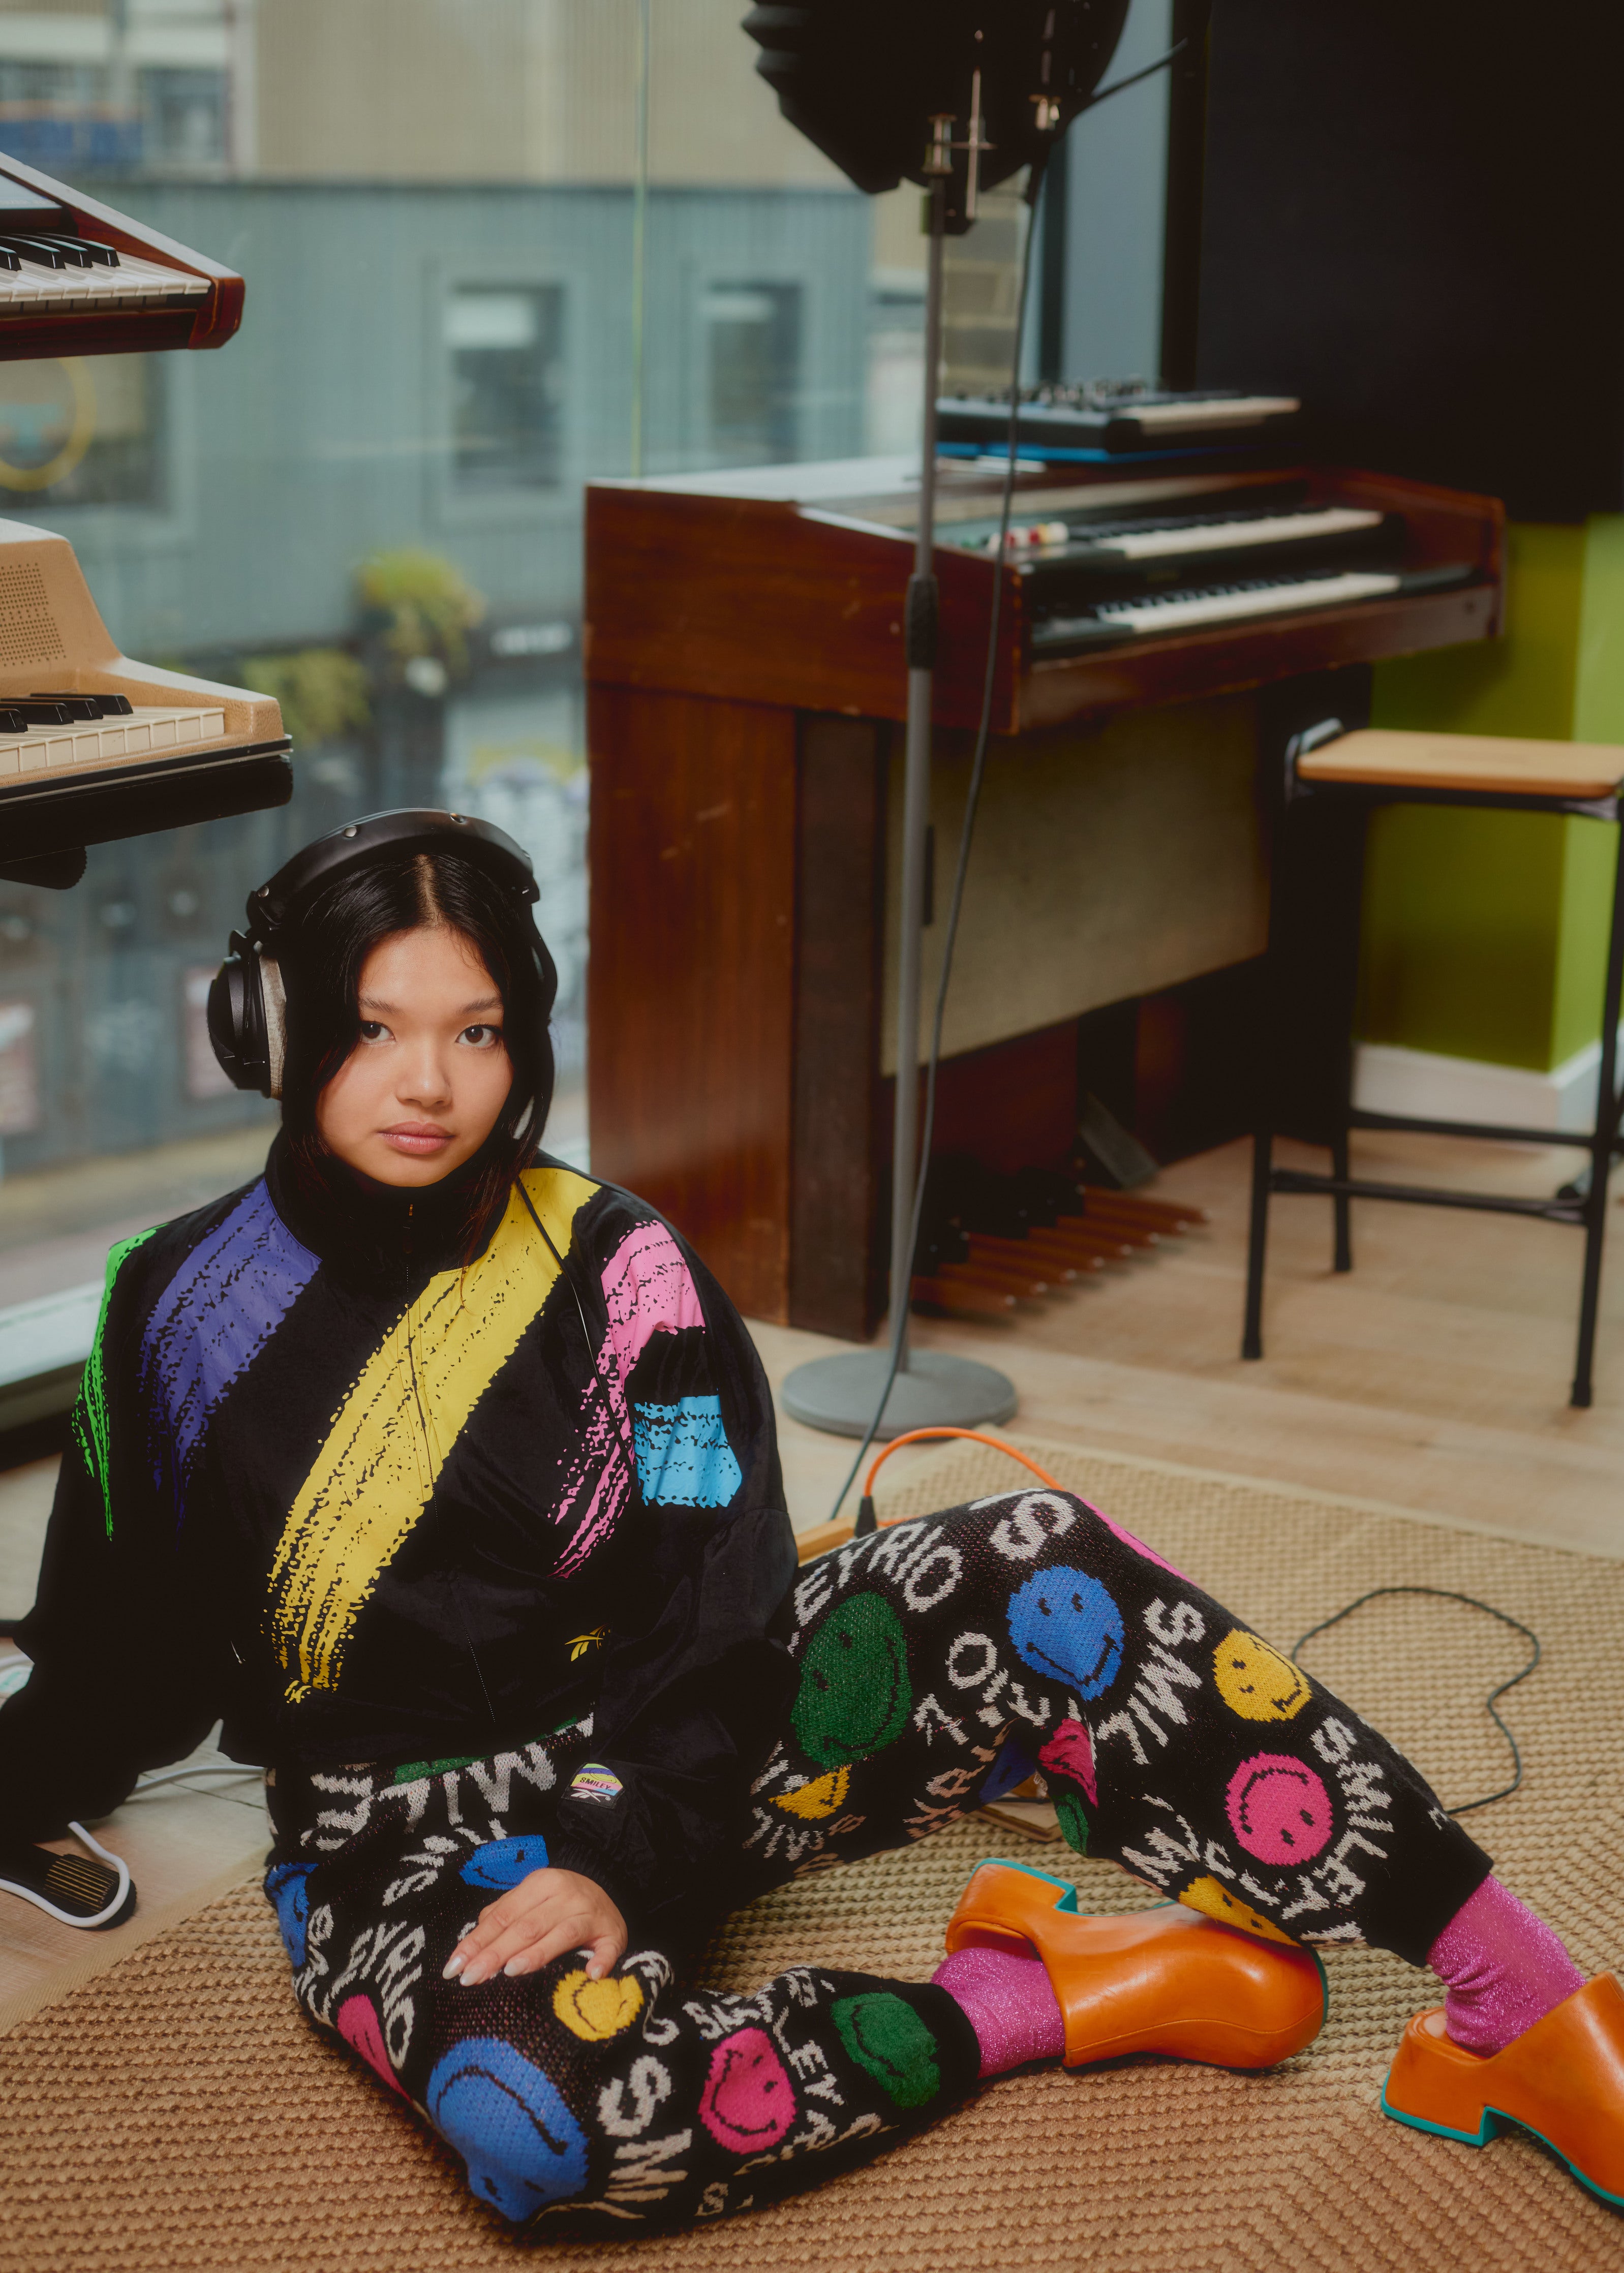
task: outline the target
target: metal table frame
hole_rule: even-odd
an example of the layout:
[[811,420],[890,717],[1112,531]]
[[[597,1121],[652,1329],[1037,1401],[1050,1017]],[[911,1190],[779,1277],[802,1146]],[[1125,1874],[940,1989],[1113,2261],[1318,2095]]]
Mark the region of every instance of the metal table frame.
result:
[[[1605,970],[1596,1116],[1590,1131],[1570,1134],[1507,1125],[1439,1120],[1360,1111],[1351,1103],[1351,1004],[1344,1092],[1329,1141],[1333,1170],[1327,1175],[1275,1167],[1272,1159],[1277,1113],[1265,1112],[1255,1132],[1243,1358],[1262,1356],[1262,1308],[1269,1200],[1275,1194],[1316,1194],[1334,1200],[1335,1272],[1352,1269],[1350,1208],[1356,1198],[1521,1216],[1583,1229],[1585,1243],[1575,1363],[1570,1401],[1575,1407],[1590,1407],[1610,1167],[1620,1149],[1620,1099],[1617,1062],[1620,997],[1624,991],[1624,832],[1620,829]],[[1556,1142],[1589,1152],[1586,1189],[1571,1186],[1547,1200],[1358,1178],[1350,1174],[1349,1133],[1359,1128],[1547,1146]],[[1599,799],[1394,785],[1310,783],[1297,775],[1297,754],[1324,739],[1311,732],[1294,737],[1287,751],[1286,811],[1311,800],[1327,813],[1345,809],[1361,833],[1371,809],[1394,804],[1421,804],[1570,815],[1617,823],[1620,818],[1620,794]],[[1280,950],[1271,932],[1270,962]]]

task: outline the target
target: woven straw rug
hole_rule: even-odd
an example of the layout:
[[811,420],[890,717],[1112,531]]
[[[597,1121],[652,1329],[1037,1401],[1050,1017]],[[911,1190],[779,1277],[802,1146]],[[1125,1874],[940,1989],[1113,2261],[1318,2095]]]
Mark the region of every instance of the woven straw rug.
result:
[[[1381,2076],[1408,2014],[1430,1998],[1428,1977],[1376,1951],[1332,1953],[1328,2025],[1310,2052],[1263,2078],[1151,2062],[1097,2073],[1040,2072],[1005,2081],[876,2164],[774,2208],[674,2237],[524,2243],[470,2202],[453,2163],[348,2056],[317,2039],[297,2017],[269,1910],[252,1887],[230,1895],[0,2040],[0,2265],[33,2273],[144,2272],[434,2273],[517,2263],[891,2273],[1040,2268],[1100,2273],[1262,2273],[1262,2269],[1624,2269],[1624,2221],[1583,2194],[1549,2157],[1520,2135],[1479,2152],[1399,2127],[1377,2112]],[[1280,1646],[1372,1586],[1413,1581],[1482,1595],[1538,1631],[1545,1662],[1505,1707],[1524,1747],[1526,1787],[1475,1821],[1509,1881],[1559,1928],[1587,1969],[1623,1957],[1624,1565],[1122,1459],[1033,1446],[1060,1479],[1106,1505]],[[1400,1599],[1375,1604],[1304,1651],[1304,1662],[1385,1728],[1454,1803],[1505,1781],[1505,1754],[1479,1700],[1521,1662],[1525,1645],[1482,1615],[1450,1602]],[[796,1959],[923,1978],[940,1957],[942,1926],[971,1866],[1020,1841],[973,1820],[921,1845],[771,1898],[733,1919],[711,1956],[713,1977],[742,1990]],[[882,1512],[940,1506],[1007,1485],[1009,1464],[966,1447],[916,1471]],[[1034,1844],[1026,1856],[1082,1884],[1086,1908],[1135,1908],[1145,1893],[1109,1868]]]

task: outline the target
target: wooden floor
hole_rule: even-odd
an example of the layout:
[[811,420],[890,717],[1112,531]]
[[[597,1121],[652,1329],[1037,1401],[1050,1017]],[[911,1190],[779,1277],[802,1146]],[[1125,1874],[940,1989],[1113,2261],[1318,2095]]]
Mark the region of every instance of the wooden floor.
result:
[[[1401,1507],[1613,1557],[1624,1555],[1624,1218],[1613,1207],[1614,1269],[1605,1280],[1595,1405],[1583,1414],[1568,1408],[1581,1248],[1577,1234],[1552,1226],[1438,1210],[1368,1205],[1355,1211],[1355,1272],[1331,1272],[1329,1204],[1302,1197],[1275,1202],[1263,1362],[1238,1359],[1249,1152],[1237,1144],[1168,1170],[1156,1189],[1208,1208],[1211,1226],[992,1329],[920,1320],[917,1337],[997,1364],[1015,1381],[1021,1404],[1009,1433],[1077,1443]],[[111,1937],[74,1934],[12,1901],[0,1902],[0,2022],[207,1898],[223,1877],[240,1876],[265,1850],[262,1804],[252,1783],[208,1792],[156,1791],[119,1812],[107,1837],[132,1860],[144,1898],[139,1917]],[[1357,1169],[1531,1194],[1550,1192],[1574,1169],[1575,1155],[1366,1135],[1355,1148]],[[0,1612],[19,1611],[31,1599],[54,1465],[40,1461],[0,1478]],[[825,1520],[856,1446],[780,1420],[786,1489],[798,1528]],[[784,1328],[753,1328],[775,1387],[794,1363],[843,1346]]]
[[[1240,1143],[1164,1171],[1154,1189],[1207,1207],[1210,1227],[1020,1313],[1009,1325],[918,1321],[916,1338],[1002,1367],[1020,1394],[1012,1431],[1297,1484],[1440,1515],[1590,1552],[1624,1556],[1624,1215],[1613,1207],[1592,1408],[1569,1407],[1582,1250],[1576,1231],[1537,1221],[1372,1203],[1354,1210],[1354,1272],[1332,1272],[1329,1202],[1304,1197],[1276,1199],[1272,1210],[1263,1361],[1239,1359],[1251,1146]],[[1575,1170],[1576,1154],[1370,1133],[1355,1140],[1356,1173],[1544,1197]],[[780,1436],[792,1509],[799,1526],[826,1519],[854,1448],[785,1421]],[[756,1334],[776,1384],[793,1364],[837,1346],[813,1336],[761,1327]],[[1323,1168],[1326,1156],[1288,1145],[1282,1161]]]

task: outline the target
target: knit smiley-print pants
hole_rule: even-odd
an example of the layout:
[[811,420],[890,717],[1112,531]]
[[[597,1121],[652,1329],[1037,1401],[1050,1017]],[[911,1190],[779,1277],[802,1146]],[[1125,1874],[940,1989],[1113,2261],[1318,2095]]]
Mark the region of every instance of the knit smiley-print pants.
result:
[[[1079,1499],[1037,1490],[989,1500],[856,1541],[805,1569],[795,1592],[796,1692],[739,1825],[738,1902],[790,1878],[919,1839],[1041,1767],[1071,1844],[1227,1923],[1274,1939],[1380,1943],[1417,1963],[1490,1867],[1399,1753],[1231,1614]],[[579,1957],[468,1989],[440,1976],[458,1938],[493,1894],[544,1863],[558,1796],[590,1748],[583,1730],[567,1730],[515,1753],[427,1772],[281,1776],[272,1799],[279,1841],[267,1883],[295,1967],[295,1991],[311,2019],[343,2039],[463,2157],[474,2194],[511,2220],[561,2215],[634,2226],[730,2214],[810,2182],[939,2113],[977,2084],[980,2049],[966,2018],[944,1989],[842,1972],[809,1961],[743,1998],[692,1989],[664,1950],[634,1942],[609,1980],[588,1983]]]

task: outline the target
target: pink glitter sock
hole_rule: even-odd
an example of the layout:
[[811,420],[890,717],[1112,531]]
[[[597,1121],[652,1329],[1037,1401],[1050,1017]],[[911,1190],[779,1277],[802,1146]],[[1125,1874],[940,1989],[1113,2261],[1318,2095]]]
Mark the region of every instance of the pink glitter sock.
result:
[[1059,2059],[1064,2049],[1064,2022],[1043,1965],[1038,1958],[992,1947],[972,1947],[951,1954],[932,1976],[935,1984],[945,1990],[964,2011],[974,2029],[981,2050],[981,2074],[984,2079],[1040,2059]]
[[1428,1962],[1446,1984],[1446,2029],[1450,2038],[1465,2049],[1486,2054],[1498,2052],[1582,1986],[1584,1980],[1557,1935],[1492,1876],[1459,1910],[1429,1950]]

